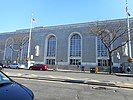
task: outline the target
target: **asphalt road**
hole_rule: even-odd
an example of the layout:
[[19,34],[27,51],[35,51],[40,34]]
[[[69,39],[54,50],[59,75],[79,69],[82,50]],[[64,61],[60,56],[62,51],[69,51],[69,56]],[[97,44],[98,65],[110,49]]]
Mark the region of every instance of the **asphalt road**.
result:
[[[122,88],[110,87],[105,87],[97,85],[93,85],[73,83],[63,82],[54,81],[40,80],[28,79],[22,78],[18,78],[12,77],[13,79],[22,84],[30,88],[34,93],[36,100],[132,100],[133,96],[133,89]],[[77,73],[63,72],[44,71],[38,71],[24,70],[8,69],[4,69],[4,72],[19,75],[23,74],[24,75],[42,76],[46,77],[59,78],[64,78],[84,80],[95,80],[95,81],[99,80],[105,82],[111,81],[124,83],[128,83],[132,84],[133,82],[133,78],[131,77],[120,77],[113,75],[94,74]]]
[[66,83],[62,82],[57,82],[41,80],[42,81],[38,80],[24,79],[13,78],[13,79],[22,84],[26,86],[31,89],[34,93],[35,97],[35,100],[132,100],[133,96],[133,90],[127,89],[113,88],[97,86],[93,86],[85,84]]
[[18,69],[20,70],[14,69],[4,69],[4,72],[8,73],[12,73],[18,75],[16,74],[21,75],[21,74],[26,75],[31,75],[41,77],[39,76],[44,77],[59,78],[71,79],[86,80],[91,80],[105,82],[109,82],[120,83],[124,83],[133,84],[133,78],[131,77],[121,77],[113,75],[96,74],[81,73],[65,72],[61,72],[55,71],[57,72],[53,71],[40,71],[28,70],[24,70]]

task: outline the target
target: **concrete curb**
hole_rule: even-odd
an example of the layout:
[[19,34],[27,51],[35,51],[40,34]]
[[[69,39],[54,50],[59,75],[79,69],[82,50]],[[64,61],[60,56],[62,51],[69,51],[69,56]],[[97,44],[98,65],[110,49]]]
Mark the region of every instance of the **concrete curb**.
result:
[[[133,74],[129,74],[121,73],[114,73],[110,74],[107,72],[101,72],[95,73],[91,73],[88,71],[79,71],[69,70],[57,69],[59,70],[55,70],[55,71],[59,72],[73,73],[79,73],[92,74],[97,74],[101,75],[99,74],[106,75],[113,75],[127,77],[133,77]],[[47,70],[50,71],[54,71],[54,70],[52,69]]]
[[88,71],[82,71],[70,70],[66,70],[60,69],[56,70],[50,69],[46,71],[53,71],[57,72],[55,71],[60,72],[73,73],[79,73],[92,74],[98,74],[109,75],[113,75],[115,74],[110,74],[107,72],[101,72],[95,73],[91,73]]
[[122,74],[117,73],[114,75],[118,76],[125,77],[133,77],[133,74]]

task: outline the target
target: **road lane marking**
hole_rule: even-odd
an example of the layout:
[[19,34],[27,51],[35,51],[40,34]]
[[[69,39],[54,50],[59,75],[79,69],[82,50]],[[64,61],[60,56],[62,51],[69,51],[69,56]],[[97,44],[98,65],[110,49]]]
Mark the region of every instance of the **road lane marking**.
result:
[[38,76],[39,75],[33,74],[30,75],[34,77]]
[[22,74],[20,73],[18,73],[17,76],[22,76]]

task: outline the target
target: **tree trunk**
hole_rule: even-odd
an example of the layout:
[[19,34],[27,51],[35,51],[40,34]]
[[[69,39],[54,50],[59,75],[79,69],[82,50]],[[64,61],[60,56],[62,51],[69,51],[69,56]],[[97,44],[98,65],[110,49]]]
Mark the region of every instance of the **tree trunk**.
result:
[[17,63],[20,63],[20,52],[22,51],[18,51],[17,54]]
[[110,66],[109,70],[109,74],[113,73],[112,72],[112,64],[113,66],[112,58],[111,54],[113,53],[109,52],[109,68]]

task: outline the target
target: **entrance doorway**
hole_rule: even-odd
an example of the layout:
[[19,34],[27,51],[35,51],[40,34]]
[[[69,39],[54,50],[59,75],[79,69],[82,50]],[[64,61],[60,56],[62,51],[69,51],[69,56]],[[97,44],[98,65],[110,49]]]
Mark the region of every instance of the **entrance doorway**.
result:
[[109,60],[107,59],[98,59],[98,65],[99,71],[108,71],[109,65]]

